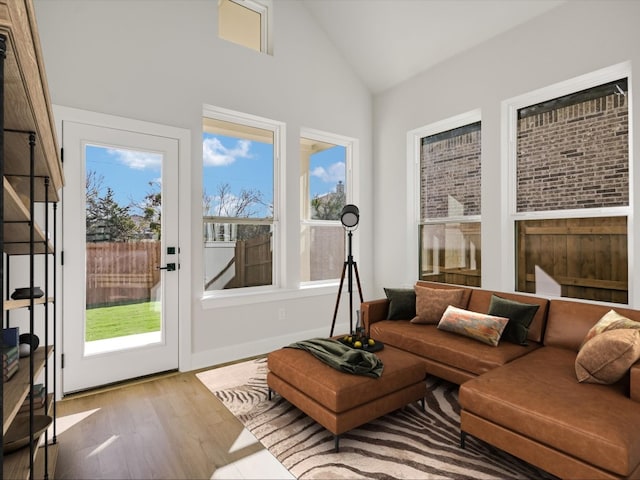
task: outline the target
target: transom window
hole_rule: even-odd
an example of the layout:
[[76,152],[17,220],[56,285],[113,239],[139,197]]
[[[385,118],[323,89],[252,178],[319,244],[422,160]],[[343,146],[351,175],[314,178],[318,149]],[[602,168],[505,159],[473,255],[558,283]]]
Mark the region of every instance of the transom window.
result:
[[271,53],[269,38],[269,13],[271,5],[270,0],[218,0],[218,31],[219,37],[257,51],[267,53]]

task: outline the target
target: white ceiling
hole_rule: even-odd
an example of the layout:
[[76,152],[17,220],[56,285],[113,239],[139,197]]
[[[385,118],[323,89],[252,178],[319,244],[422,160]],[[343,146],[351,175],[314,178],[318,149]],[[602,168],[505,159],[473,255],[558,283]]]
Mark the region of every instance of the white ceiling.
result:
[[308,9],[372,92],[379,93],[417,74],[442,61],[563,4],[568,0],[303,0]]

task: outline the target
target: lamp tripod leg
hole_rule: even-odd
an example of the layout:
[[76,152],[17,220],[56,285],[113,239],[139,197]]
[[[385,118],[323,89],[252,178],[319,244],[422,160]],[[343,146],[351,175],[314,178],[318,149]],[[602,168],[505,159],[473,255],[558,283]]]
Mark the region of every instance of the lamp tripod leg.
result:
[[[341,294],[344,282],[347,265],[348,262],[345,261],[343,267],[340,284],[339,286],[337,299],[336,302],[333,318],[330,334],[330,337],[333,337],[335,325],[336,320],[340,301]],[[358,287],[359,285],[359,279],[358,281]]]
[[357,266],[357,264],[354,260],[353,265],[353,267],[355,272],[356,280],[359,294],[360,302],[360,303],[364,303],[361,285]]

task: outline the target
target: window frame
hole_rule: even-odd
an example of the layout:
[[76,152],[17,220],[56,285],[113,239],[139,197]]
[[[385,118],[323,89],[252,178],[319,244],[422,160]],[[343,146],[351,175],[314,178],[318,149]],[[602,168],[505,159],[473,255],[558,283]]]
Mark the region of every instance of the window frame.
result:
[[408,276],[412,271],[414,276],[406,279],[407,285],[413,285],[420,277],[420,258],[421,239],[420,227],[423,223],[428,224],[465,223],[477,222],[482,224],[482,215],[444,217],[423,222],[420,213],[421,152],[422,138],[478,122],[482,122],[481,110],[479,108],[429,124],[407,132],[407,185],[412,187],[407,188],[407,209],[409,221],[407,223],[407,261],[405,270]]
[[[355,185],[353,172],[354,160],[359,150],[359,143],[357,139],[350,137],[305,127],[300,127],[299,142],[303,138],[345,147],[345,200],[346,204],[358,204],[358,196],[354,190]],[[302,205],[310,200],[309,181],[300,186],[300,226],[299,231],[304,226],[341,226],[340,220],[314,220],[310,218],[306,218],[305,210]],[[339,284],[340,277],[333,279],[306,281],[299,280],[299,284],[300,288],[332,286]],[[359,242],[357,234],[352,241],[352,245],[354,256],[359,249]],[[302,257],[299,255],[300,268],[302,265]],[[304,173],[301,167],[300,174],[301,178]],[[346,236],[345,238],[345,255],[346,253]],[[297,270],[300,272],[301,268]]]
[[[286,183],[283,176],[286,171],[285,164],[284,145],[286,145],[286,126],[284,122],[210,105],[203,105],[202,119],[207,118],[253,127],[273,132],[273,183],[273,219],[271,223],[273,231],[273,248],[272,285],[244,287],[222,290],[204,290],[204,283],[199,284],[202,291],[201,300],[231,298],[245,298],[251,296],[266,294],[282,290],[285,284],[286,260],[286,236],[283,230],[283,212],[282,207],[286,204],[284,187]],[[201,231],[199,241],[201,249],[204,249],[203,236]],[[200,225],[203,225],[203,213],[201,209],[200,214]],[[200,144],[202,145],[203,128],[200,137]],[[204,160],[201,156],[201,169]],[[203,183],[201,178],[200,186],[202,190]],[[200,199],[203,194],[201,189]]]
[[[516,263],[516,248],[517,240],[515,234],[516,222],[522,220],[556,219],[569,218],[589,218],[623,216],[627,216],[628,282],[628,304],[622,304],[627,307],[634,304],[633,272],[634,258],[634,218],[633,214],[634,198],[634,186],[632,134],[628,135],[629,147],[629,204],[626,206],[522,212],[517,212],[517,149],[518,111],[523,108],[601,85],[624,77],[628,78],[629,98],[628,121],[631,133],[633,111],[631,98],[632,78],[630,62],[623,62],[545,87],[502,101],[501,113],[502,123],[502,164],[506,169],[508,195],[503,200],[504,211],[508,212],[508,227],[502,231],[504,245],[510,246],[511,254],[504,257],[506,271],[511,274],[510,282],[511,288],[516,291],[517,278]],[[617,305],[611,302],[603,302],[609,305]]]

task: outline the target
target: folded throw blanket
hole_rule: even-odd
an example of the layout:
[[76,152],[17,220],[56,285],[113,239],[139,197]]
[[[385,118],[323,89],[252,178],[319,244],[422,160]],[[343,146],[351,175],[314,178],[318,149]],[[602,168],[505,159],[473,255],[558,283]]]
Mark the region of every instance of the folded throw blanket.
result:
[[363,375],[377,378],[381,376],[383,369],[383,363],[375,354],[365,351],[352,348],[336,340],[324,338],[316,338],[293,343],[287,346],[287,348],[295,348],[305,350],[328,365],[336,369],[350,374]]

